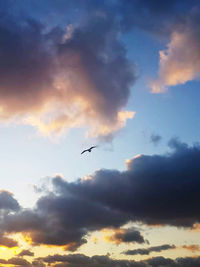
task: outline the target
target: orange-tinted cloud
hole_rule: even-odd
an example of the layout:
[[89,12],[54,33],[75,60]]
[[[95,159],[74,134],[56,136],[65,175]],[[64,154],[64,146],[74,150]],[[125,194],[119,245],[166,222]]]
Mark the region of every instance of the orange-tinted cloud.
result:
[[161,93],[166,91],[169,86],[174,86],[179,84],[183,84],[189,81],[200,78],[200,58],[199,51],[200,41],[199,34],[200,26],[198,20],[200,9],[194,9],[188,17],[184,18],[183,22],[175,27],[173,32],[171,36],[171,40],[166,50],[159,51],[160,57],[160,66],[159,75],[158,79],[150,84],[153,93]]
[[4,234],[0,233],[0,247],[4,247],[11,248],[16,247],[18,246],[18,242],[15,240],[6,236],[6,234]]
[[105,234],[106,232],[105,239],[108,242],[112,242],[118,245],[122,243],[129,243],[133,242],[140,243],[144,243],[145,241],[143,237],[140,233],[139,231],[134,228],[129,228],[131,229],[113,229],[109,231],[110,230],[104,230]]
[[195,252],[200,251],[200,246],[196,244],[192,244],[194,245],[183,245],[182,247],[185,249],[190,251],[194,253]]
[[130,94],[130,87],[135,79],[135,69],[126,56],[126,52],[118,37],[118,29],[114,19],[106,14],[102,16],[98,15],[91,16],[89,20],[80,26],[68,26],[65,32],[59,28],[53,29],[44,35],[43,26],[36,21],[28,19],[18,23],[11,17],[7,15],[0,19],[0,33],[2,37],[0,51],[2,55],[0,65],[0,119],[7,122],[12,120],[34,126],[45,135],[54,134],[58,135],[72,128],[83,127],[87,129],[89,134],[96,137],[108,138],[125,126],[127,119],[133,118],[134,112],[123,111]]
[[80,246],[88,242],[84,239],[83,239],[79,242],[71,242],[64,246],[63,248],[64,250],[73,252],[77,250]]
[[191,230],[192,231],[197,231],[197,233],[200,229],[200,224],[199,223],[195,223],[194,225],[193,223],[193,226]]

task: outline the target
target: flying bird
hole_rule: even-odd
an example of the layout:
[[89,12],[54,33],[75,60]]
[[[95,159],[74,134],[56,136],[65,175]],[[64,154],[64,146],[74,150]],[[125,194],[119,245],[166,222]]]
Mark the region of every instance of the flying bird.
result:
[[97,147],[98,146],[93,146],[88,149],[82,151],[81,154],[85,153],[86,152],[91,152],[92,150],[93,149]]

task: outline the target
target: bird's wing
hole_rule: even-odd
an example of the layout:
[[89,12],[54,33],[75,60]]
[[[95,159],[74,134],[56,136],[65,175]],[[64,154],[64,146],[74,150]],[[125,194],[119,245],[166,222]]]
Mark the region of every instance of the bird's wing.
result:
[[84,150],[80,153],[82,154],[88,151],[89,150]]
[[91,147],[89,148],[91,149],[96,148],[98,146],[93,146]]

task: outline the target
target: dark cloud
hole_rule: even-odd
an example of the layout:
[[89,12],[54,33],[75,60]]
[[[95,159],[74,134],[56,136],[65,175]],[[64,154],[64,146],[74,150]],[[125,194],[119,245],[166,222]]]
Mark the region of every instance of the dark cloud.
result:
[[162,267],[160,266],[169,267],[198,267],[200,263],[200,258],[178,258],[175,260],[170,259],[162,257],[156,257],[146,260],[135,262],[137,261],[131,260],[119,260],[111,259],[110,257],[106,256],[97,256],[89,257],[82,254],[75,254],[71,255],[58,255],[48,256],[40,259],[42,260],[46,263],[51,264],[55,267],[80,267],[84,266],[91,267],[111,267],[109,266],[116,267]]
[[15,120],[35,126],[44,134],[60,134],[74,127],[83,127],[89,129],[89,134],[102,140],[110,141],[119,130],[126,125],[126,120],[133,117],[133,112],[123,112],[130,95],[130,89],[136,78],[135,65],[128,60],[125,46],[120,38],[123,28],[130,29],[135,26],[151,32],[167,34],[181,25],[189,11],[199,3],[195,0],[191,1],[170,0],[163,3],[155,0],[129,1],[90,1],[44,1],[40,3],[32,0],[28,1],[20,1],[20,4],[10,0],[1,2],[0,31],[1,40],[0,54],[1,58],[0,67],[0,103],[1,107],[0,120]]
[[[124,106],[127,102],[130,92],[129,88],[134,78],[130,63],[125,56],[126,51],[121,42],[117,38],[117,36],[119,29],[113,18],[109,17],[105,14],[103,18],[98,16],[91,16],[86,27],[79,29],[79,28],[74,31],[72,38],[59,46],[59,55],[61,58],[61,64],[68,66],[70,60],[73,54],[78,55],[85,72],[88,77],[90,75],[91,82],[95,87],[96,92],[101,101],[97,101],[95,104],[97,105],[96,110],[104,111],[106,115],[109,114],[109,119],[115,119],[117,109]],[[70,62],[76,67],[77,62]],[[91,95],[91,100],[95,101],[92,97]],[[87,93],[92,93],[92,91]]]
[[173,151],[164,155],[155,155],[149,156],[141,155],[136,157],[131,160],[127,161],[127,171],[121,172],[114,170],[99,170],[87,180],[81,180],[74,183],[68,183],[61,179],[54,179],[53,182],[58,191],[62,192],[62,194],[73,194],[88,200],[98,202],[106,206],[116,210],[126,212],[131,216],[133,220],[137,220],[151,224],[167,224],[174,225],[191,226],[200,220],[198,209],[199,196],[200,174],[199,162],[200,158],[200,148],[198,144],[191,147],[175,140],[170,142],[173,147]]
[[80,199],[69,194],[57,195],[50,193],[50,194],[39,199],[36,208],[33,210],[24,210],[19,213],[10,215],[4,217],[4,221],[2,221],[1,226],[4,230],[11,233],[20,232],[29,233],[32,240],[32,244],[37,245],[44,244],[64,246],[64,249],[73,251],[86,242],[84,236],[90,231],[96,230],[108,227],[118,227],[125,223],[128,217],[122,213],[111,209],[100,204],[86,200]]
[[129,228],[131,229],[118,229],[114,230],[114,234],[106,236],[106,240],[110,242],[113,242],[117,244],[124,243],[136,242],[137,243],[144,243],[145,241],[143,237],[139,231],[134,228]]
[[198,0],[186,1],[188,0],[171,0],[163,2],[156,0],[138,0],[134,1],[130,0],[131,1],[120,1],[120,8],[122,20],[121,22],[123,27],[127,30],[131,30],[134,27],[138,27],[150,33],[165,37],[165,36],[169,37],[169,35],[173,30],[174,27],[182,21],[189,11],[196,6],[200,6]]
[[32,266],[31,263],[30,264],[27,260],[20,258],[14,257],[12,258],[11,258],[7,260],[4,259],[0,259],[0,264],[9,265],[9,266],[11,265],[17,267],[17,266],[30,267]]
[[19,210],[20,208],[20,207],[17,201],[13,196],[12,193],[9,192],[4,190],[0,190],[0,210],[15,211]]
[[123,254],[128,255],[138,255],[136,254],[144,255],[148,255],[152,252],[160,252],[166,250],[173,249],[177,248],[173,245],[169,245],[168,244],[164,245],[151,247],[144,249],[146,248],[132,250],[128,250],[123,253]]
[[19,256],[34,256],[34,253],[32,251],[25,249],[21,251],[18,255]]
[[116,267],[124,267],[128,266],[141,267],[145,266],[147,265],[138,264],[135,262],[123,260],[116,260],[112,259],[107,256],[97,256],[89,257],[82,254],[73,254],[69,255],[58,255],[48,256],[40,259],[49,264],[58,263],[52,266],[67,266],[72,267],[70,266],[77,267],[85,266],[90,267],[104,267],[102,266],[109,267],[111,266]]
[[11,238],[6,237],[3,233],[0,233],[0,246],[4,246],[9,248],[16,247],[18,246],[18,242],[15,240]]
[[161,136],[156,134],[152,134],[150,138],[150,141],[154,144],[156,145],[161,141],[162,137]]
[[198,267],[200,264],[200,259],[199,257],[195,258],[192,258],[189,257],[185,258],[181,258],[177,260],[177,266],[180,267],[178,266],[182,267],[186,267],[189,266],[194,267]]
[[[42,32],[43,28],[40,23],[31,19],[27,19],[23,21],[16,22],[14,18],[6,15],[0,17],[0,35],[1,44],[0,53],[1,57],[0,70],[0,89],[1,105],[2,109],[1,114],[2,118],[20,114],[28,110],[31,111],[35,108],[39,107],[40,103],[44,101],[46,93],[51,94],[52,90],[52,81],[53,83],[52,75],[55,70],[52,56],[47,46],[45,36]],[[46,91],[47,88],[51,88],[51,90]]]
[[52,25],[64,25],[68,22],[84,20],[91,16],[91,14],[108,14],[116,19],[123,29],[130,30],[134,27],[138,27],[149,32],[158,34],[169,34],[171,31],[173,26],[182,20],[189,11],[196,6],[199,6],[199,0],[193,0],[189,1],[185,0],[170,0],[163,2],[156,0],[129,0],[125,1],[121,0],[113,1],[87,0],[83,1],[79,0],[74,1],[70,0],[67,1],[63,0],[56,1],[50,0],[43,0],[42,2],[21,0],[20,3],[16,3],[11,0],[1,1],[2,8],[8,10],[12,14],[28,14],[47,23],[48,22]]
[[40,260],[35,260],[33,261],[32,262],[32,266],[41,267],[45,267],[46,265]]
[[[92,231],[107,228],[119,228],[126,223],[130,221],[138,221],[149,224],[162,224],[188,227],[200,221],[199,212],[199,206],[200,170],[199,166],[200,156],[200,147],[198,144],[191,147],[175,139],[170,141],[172,151],[163,155],[153,155],[149,156],[141,155],[137,156],[131,160],[127,161],[127,170],[122,172],[115,170],[99,170],[89,177],[69,183],[60,177],[52,178],[53,188],[52,192],[45,191],[45,195],[38,200],[34,209],[27,209],[11,214],[5,214],[2,218],[0,225],[1,230],[8,233],[14,233],[21,232],[28,233],[34,245],[45,244],[63,246],[64,249],[74,251],[81,245],[85,243],[87,234]],[[144,240],[140,233],[136,233],[132,230],[121,233],[119,229],[114,238],[126,242],[130,240],[136,239],[141,242]]]

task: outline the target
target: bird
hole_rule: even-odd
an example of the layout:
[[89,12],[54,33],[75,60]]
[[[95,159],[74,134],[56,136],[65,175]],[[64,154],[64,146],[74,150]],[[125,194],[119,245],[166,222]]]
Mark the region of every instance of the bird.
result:
[[88,149],[82,151],[81,154],[85,153],[86,152],[91,152],[92,150],[93,149],[97,147],[98,146],[93,146]]

